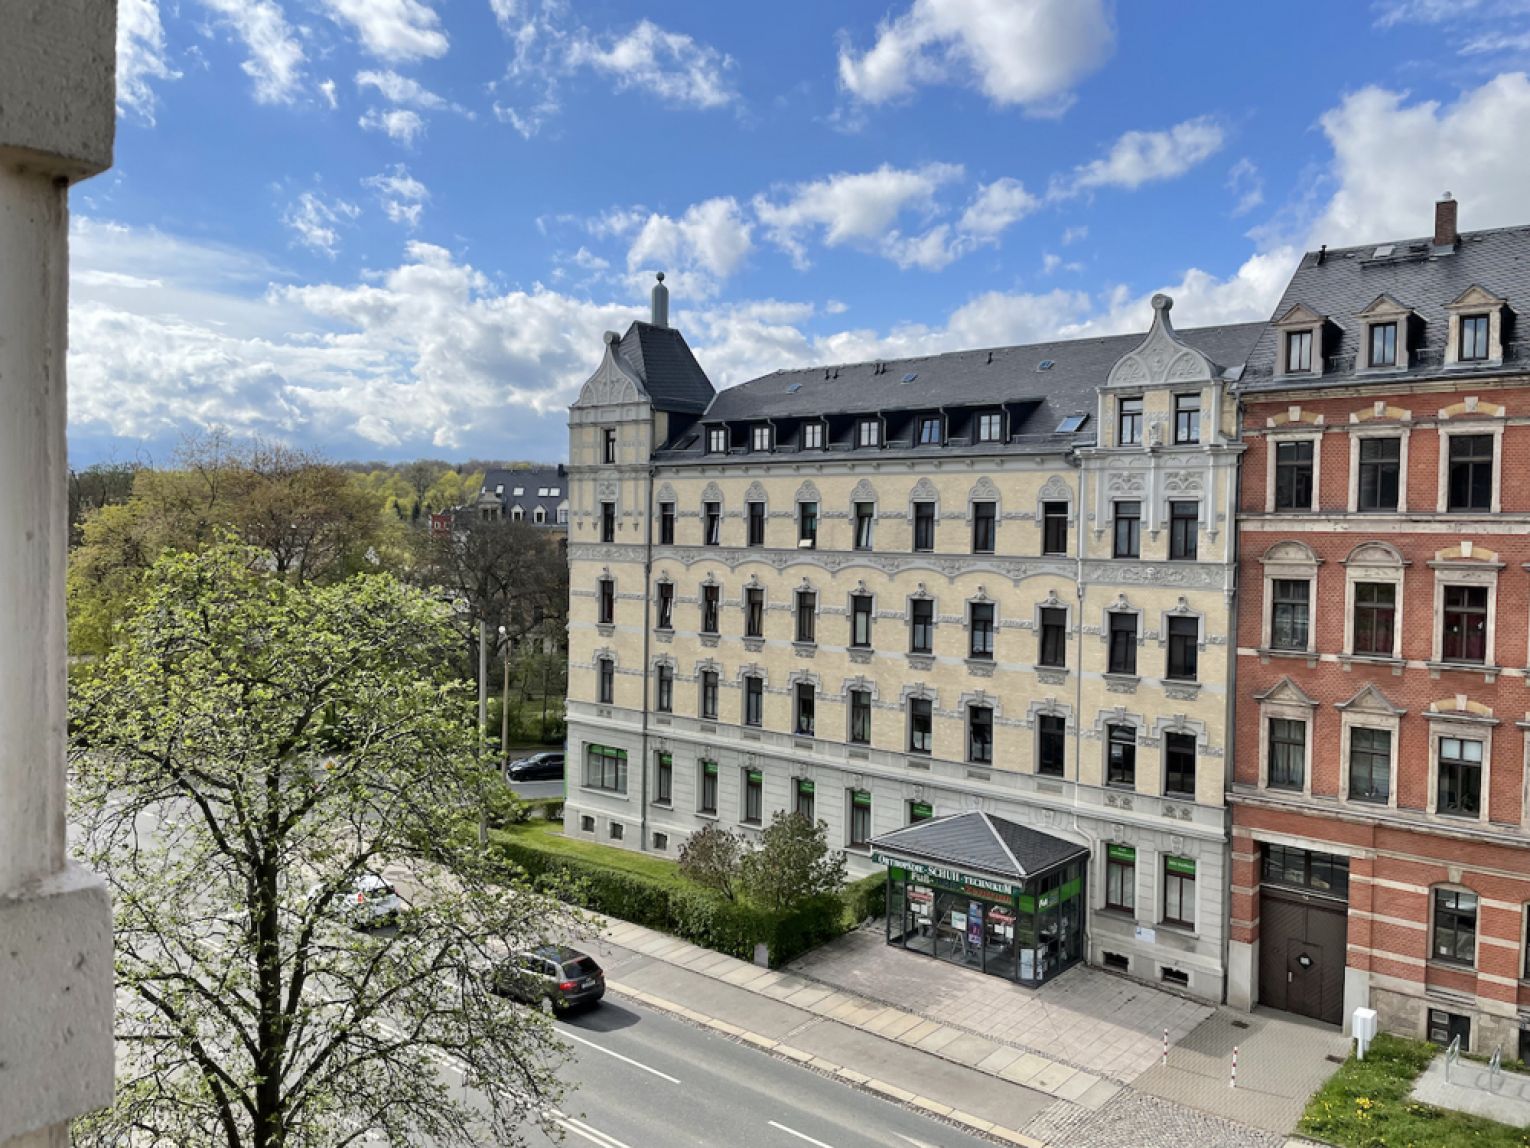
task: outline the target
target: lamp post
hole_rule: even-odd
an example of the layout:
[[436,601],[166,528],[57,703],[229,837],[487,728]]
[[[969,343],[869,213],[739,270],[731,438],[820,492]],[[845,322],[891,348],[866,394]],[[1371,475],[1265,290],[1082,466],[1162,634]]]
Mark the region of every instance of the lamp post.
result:
[[479,801],[478,835],[480,848],[486,850],[488,841],[487,813],[483,798],[483,765],[486,757],[487,739],[487,677],[488,655],[488,622],[480,616],[478,630],[478,743],[479,750],[477,775],[478,779]]
[[510,690],[510,664],[511,648],[507,638],[507,628],[501,624],[498,628],[499,639],[504,648],[504,660],[502,694],[500,761],[502,770],[509,766],[509,712]]

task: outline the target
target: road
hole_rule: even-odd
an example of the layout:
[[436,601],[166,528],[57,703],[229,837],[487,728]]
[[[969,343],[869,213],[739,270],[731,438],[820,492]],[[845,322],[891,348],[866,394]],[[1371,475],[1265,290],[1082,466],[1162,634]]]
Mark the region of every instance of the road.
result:
[[549,798],[563,798],[565,793],[565,783],[562,779],[546,781],[513,782],[510,786],[513,792],[519,797],[526,800]]

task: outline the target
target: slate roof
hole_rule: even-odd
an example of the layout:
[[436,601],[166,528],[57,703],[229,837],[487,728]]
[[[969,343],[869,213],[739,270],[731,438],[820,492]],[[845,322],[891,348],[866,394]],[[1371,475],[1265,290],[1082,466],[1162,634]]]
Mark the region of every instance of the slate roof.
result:
[[655,409],[670,412],[701,414],[717,393],[678,329],[656,326],[648,322],[634,321],[618,344],[618,351],[643,382]]
[[[1512,312],[1530,310],[1530,226],[1462,233],[1455,250],[1436,254],[1429,236],[1305,254],[1272,317],[1276,321],[1299,303],[1328,318],[1324,374],[1313,379],[1275,377],[1279,329],[1267,328],[1251,352],[1239,390],[1333,385],[1334,379],[1386,381],[1439,374],[1448,333],[1448,313],[1444,308],[1474,285],[1507,299]],[[1413,365],[1403,371],[1356,372],[1355,364],[1364,365],[1366,329],[1359,315],[1383,293],[1416,313]],[[1506,346],[1505,360],[1530,358],[1530,347]],[[1516,338],[1511,327],[1504,335],[1510,344]],[[1451,368],[1451,374],[1471,373],[1471,369]]]
[[[1052,450],[1094,444],[1095,430],[1092,417],[1077,434],[1057,434],[1057,428],[1064,416],[1096,412],[1096,388],[1104,384],[1115,362],[1142,343],[1146,333],[1120,335],[953,352],[935,355],[777,371],[721,391],[706,410],[701,423],[741,422],[922,409],[1030,404],[1011,431],[1023,439],[1019,445]],[[1200,350],[1234,379],[1264,326],[1263,322],[1176,330],[1178,338]],[[702,435],[692,432],[661,453],[671,461],[703,453]]]
[[1018,883],[1030,876],[1089,853],[1086,847],[992,815],[983,811],[973,811],[917,823],[873,839],[871,845],[876,849],[972,871],[1006,877]]
[[[545,525],[557,526],[557,508],[569,500],[569,481],[564,468],[557,467],[518,469],[493,468],[487,471],[479,493],[497,495],[504,508],[505,518],[511,517],[512,507],[522,507],[524,521],[534,524],[534,509],[539,506],[545,510]],[[538,494],[543,489],[550,491],[546,496]],[[514,495],[517,488],[522,490],[522,495]]]

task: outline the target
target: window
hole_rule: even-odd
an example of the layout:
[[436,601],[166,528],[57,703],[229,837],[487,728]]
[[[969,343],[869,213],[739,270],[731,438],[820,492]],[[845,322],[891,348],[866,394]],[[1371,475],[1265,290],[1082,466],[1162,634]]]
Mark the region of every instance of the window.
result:
[[1348,858],[1279,845],[1266,844],[1262,845],[1261,878],[1263,882],[1299,887],[1334,896],[1347,898],[1349,883],[1349,865]]
[[743,824],[759,825],[762,821],[763,793],[763,778],[762,771],[754,769],[745,769],[744,774],[744,801],[742,819]]
[[713,761],[704,760],[700,762],[699,812],[716,816],[718,806],[718,764]]
[[655,707],[658,712],[669,713],[673,711],[673,695],[674,673],[673,667],[666,664],[660,664],[656,669],[657,682]]
[[625,793],[627,788],[627,754],[625,750],[590,744],[587,749],[583,787],[621,793]]
[[1169,559],[1174,560],[1194,561],[1198,556],[1198,531],[1199,503],[1194,501],[1171,501],[1169,505],[1170,519],[1170,534]]
[[814,502],[800,502],[798,506],[799,548],[816,548],[816,543],[818,528],[818,504]]
[[1195,797],[1195,735],[1191,733],[1163,733],[1163,792],[1185,797]]
[[1486,361],[1489,357],[1489,315],[1468,315],[1460,317],[1460,346],[1459,361]]
[[806,778],[798,778],[795,783],[794,806],[794,812],[811,824],[814,820],[815,783],[811,780]]
[[871,644],[872,600],[871,595],[851,595],[851,619],[850,646],[857,648],[869,648]]
[[849,845],[853,848],[867,848],[871,837],[871,794],[867,791],[855,789],[850,791],[850,814]]
[[1354,586],[1353,621],[1354,654],[1391,657],[1394,649],[1394,632],[1396,608],[1396,586],[1391,583],[1356,582]]
[[608,658],[602,658],[597,661],[598,678],[597,701],[603,704],[613,704],[614,696],[614,662]]
[[1143,399],[1139,397],[1123,397],[1118,400],[1118,425],[1117,446],[1140,445],[1142,438],[1143,414]]
[[1311,584],[1308,580],[1286,579],[1273,579],[1272,586],[1271,644],[1273,649],[1306,651],[1309,647],[1309,597]]
[[1113,612],[1109,614],[1109,634],[1108,673],[1134,675],[1137,671],[1136,661],[1138,620],[1136,614]]
[[929,699],[911,698],[908,702],[909,724],[909,748],[911,752],[923,754],[932,753],[932,703]]
[[601,507],[601,542],[610,543],[614,542],[615,526],[615,504],[611,502],[602,502]]
[[1370,367],[1389,367],[1397,364],[1397,323],[1389,323],[1378,323],[1370,325],[1369,362]]
[[1108,844],[1106,854],[1106,881],[1105,908],[1133,913],[1135,908],[1136,857],[1134,848],[1124,845]]
[[850,717],[849,740],[856,744],[871,744],[871,693],[866,690],[850,690]]
[[1041,714],[1036,718],[1037,736],[1037,773],[1044,776],[1063,777],[1065,768],[1066,730],[1065,718],[1059,715]]
[[708,452],[715,454],[725,454],[728,450],[728,433],[726,427],[715,427],[708,430]]
[[857,502],[854,507],[855,528],[854,539],[854,548],[860,550],[871,550],[873,546],[873,531],[875,516],[875,504],[870,502]]
[[701,674],[701,695],[700,704],[701,718],[715,720],[718,716],[718,696],[719,676],[716,671],[704,670]]
[[603,463],[613,465],[616,461],[616,431],[610,427],[603,430]]
[[619,822],[613,821],[608,824],[608,835],[611,840],[618,841],[622,840],[624,836],[624,825]]
[[662,805],[670,805],[672,801],[673,777],[673,763],[672,754],[665,752],[660,752],[656,754],[655,803]]
[[756,676],[747,676],[744,680],[744,724],[759,728],[763,723],[763,679]]
[[1201,396],[1197,394],[1175,395],[1174,402],[1174,413],[1175,417],[1174,440],[1175,444],[1196,444],[1200,442],[1200,426]]
[[968,710],[968,760],[973,763],[987,764],[992,762],[993,739],[993,711],[989,706],[971,705]]
[[919,445],[939,445],[942,441],[942,426],[941,419],[937,416],[920,416],[917,430],[918,436],[917,441]]
[[766,511],[765,503],[757,501],[747,503],[747,545],[751,547],[763,547],[765,543]]
[[1066,609],[1054,607],[1045,607],[1040,610],[1039,626],[1040,630],[1038,662],[1040,666],[1061,668],[1066,666]]
[[809,682],[797,682],[795,689],[795,733],[800,736],[809,737],[814,736],[815,720],[815,686]]
[[798,591],[796,595],[796,641],[800,643],[815,643],[816,621],[816,594],[808,591]]
[[1168,651],[1166,673],[1166,678],[1183,681],[1196,681],[1198,671],[1199,619],[1192,617],[1169,617],[1167,629]]
[[1164,900],[1163,919],[1165,923],[1177,924],[1194,927],[1195,889],[1195,861],[1188,859],[1170,856],[1164,856]]
[[918,551],[930,551],[934,550],[935,534],[935,503],[927,501],[921,501],[913,503],[913,550]]
[[1313,479],[1314,443],[1310,440],[1278,441],[1275,446],[1275,475],[1274,510],[1309,510],[1313,508]]
[[752,434],[751,449],[755,452],[769,452],[772,448],[772,431],[768,425],[752,427]]
[[877,418],[861,419],[857,425],[857,445],[862,448],[875,447],[880,444],[880,423]]
[[1067,554],[1068,516],[1068,506],[1066,502],[1050,501],[1042,503],[1042,554],[1055,555]]
[[559,525],[567,525],[568,517],[568,511],[566,507],[560,507],[556,510],[556,523]]
[[1359,467],[1357,493],[1357,506],[1360,511],[1394,511],[1398,508],[1401,470],[1400,462],[1401,442],[1400,438],[1361,438],[1359,442]]
[[764,589],[750,587],[745,590],[745,637],[763,637]]
[[1475,964],[1478,903],[1477,896],[1473,893],[1450,889],[1434,889],[1434,900],[1432,957],[1437,960],[1470,965]]
[[1436,810],[1442,814],[1477,818],[1481,812],[1483,756],[1483,743],[1480,741],[1446,737],[1439,740],[1438,786]]
[[928,802],[911,799],[908,803],[908,824],[913,825],[930,820],[933,816],[933,806]]
[[656,832],[652,835],[653,847],[656,851],[667,851],[668,841],[668,834]]
[[1135,786],[1136,731],[1132,726],[1108,725],[1107,730],[1107,784],[1131,788]]
[[823,424],[819,422],[809,422],[802,425],[800,437],[801,446],[803,450],[823,448]]
[[910,653],[932,653],[933,643],[934,603],[931,599],[915,599],[910,601]]
[[1391,752],[1392,738],[1390,730],[1355,727],[1350,730],[1350,755],[1349,796],[1351,800],[1387,804],[1390,796]]
[[1286,373],[1306,373],[1312,371],[1313,334],[1311,330],[1287,332],[1286,336]]
[[541,524],[545,524],[546,520],[546,512],[545,508],[539,506],[534,510],[533,519],[535,523]]
[[614,580],[607,578],[603,578],[598,581],[598,621],[602,624],[612,624],[614,620],[614,605],[615,599]]
[[1124,501],[1114,503],[1114,531],[1113,558],[1140,558],[1140,529],[1141,503],[1136,501]]
[[708,634],[715,634],[719,632],[719,613],[720,587],[716,585],[704,585],[702,589],[701,620],[700,632]]
[[981,443],[1002,442],[1002,414],[998,412],[985,412],[978,415],[976,421],[976,440]]
[[717,502],[705,502],[704,507],[704,544],[710,546],[720,546],[721,504]]
[[657,591],[656,628],[662,630],[673,630],[674,585],[666,582],[657,584]]
[[972,552],[977,553],[993,553],[995,549],[996,535],[996,503],[989,501],[981,501],[972,503]]
[[1494,443],[1492,435],[1449,435],[1448,501],[1447,509],[1454,512],[1487,511],[1492,509]]
[[674,545],[675,535],[676,508],[674,502],[661,502],[660,507],[660,543],[664,545]]
[[1486,633],[1488,590],[1487,586],[1472,586],[1446,585],[1443,589],[1442,656],[1445,661],[1476,663],[1481,664],[1486,662]]
[[970,631],[969,658],[991,660],[994,654],[995,608],[992,603],[973,603],[969,608],[969,627]]
[[1428,1009],[1428,1040],[1442,1047],[1447,1047],[1459,1037],[1460,1048],[1466,1050],[1470,1048],[1471,1040],[1471,1018],[1467,1015],[1451,1013],[1443,1010]]
[[580,827],[582,832],[591,833],[595,831],[596,826],[595,817],[587,815],[582,815],[580,819]]
[[1305,766],[1306,726],[1303,721],[1273,717],[1269,722],[1268,785],[1273,788],[1302,790],[1305,783]]

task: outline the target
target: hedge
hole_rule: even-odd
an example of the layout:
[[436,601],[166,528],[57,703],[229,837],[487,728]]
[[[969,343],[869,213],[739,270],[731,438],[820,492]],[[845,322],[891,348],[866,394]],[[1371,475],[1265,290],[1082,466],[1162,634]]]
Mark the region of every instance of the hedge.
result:
[[684,879],[672,863],[617,848],[562,837],[543,822],[493,832],[492,838],[502,857],[523,869],[537,886],[592,910],[664,932],[721,953],[752,962],[758,944],[766,945],[770,967],[778,967],[883,912],[885,876],[879,873],[849,884],[839,893],[812,897],[788,910],[776,912],[728,899]]

